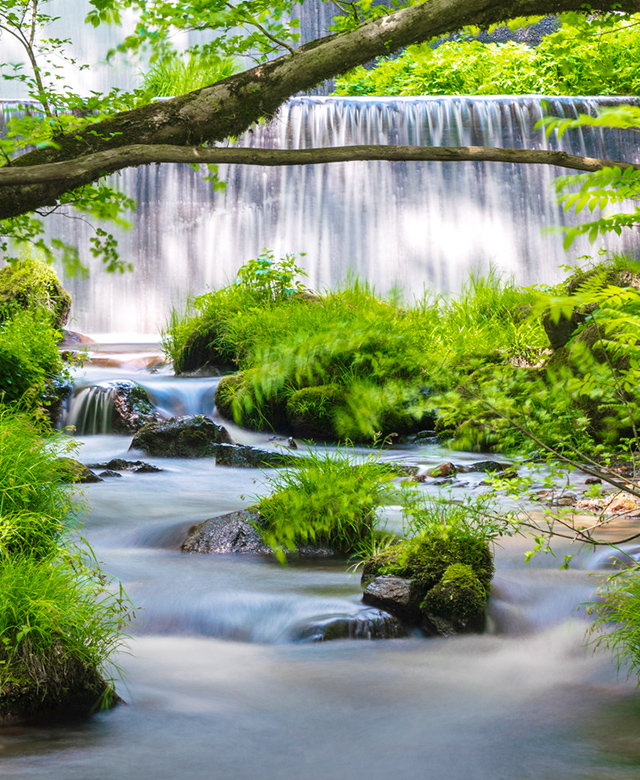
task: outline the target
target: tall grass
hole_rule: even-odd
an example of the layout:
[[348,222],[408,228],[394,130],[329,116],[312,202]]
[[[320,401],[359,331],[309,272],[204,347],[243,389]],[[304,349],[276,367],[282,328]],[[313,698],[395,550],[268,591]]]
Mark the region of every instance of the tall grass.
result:
[[113,683],[103,680],[110,654],[122,643],[121,629],[130,614],[128,602],[121,591],[113,593],[112,583],[104,576],[91,556],[71,543],[68,532],[77,526],[83,506],[71,492],[71,486],[65,483],[65,462],[60,455],[69,451],[69,443],[61,435],[44,435],[30,417],[0,405],[0,719],[33,715],[43,710],[79,707],[87,712],[92,706],[109,705],[115,698]]
[[309,452],[300,467],[278,471],[270,480],[272,494],[259,500],[257,507],[263,522],[258,530],[283,562],[285,551],[291,551],[308,544],[322,546],[346,555],[365,554],[374,549],[381,533],[379,510],[397,491],[391,480],[395,475],[391,466],[372,457],[362,459],[345,449],[334,452]]

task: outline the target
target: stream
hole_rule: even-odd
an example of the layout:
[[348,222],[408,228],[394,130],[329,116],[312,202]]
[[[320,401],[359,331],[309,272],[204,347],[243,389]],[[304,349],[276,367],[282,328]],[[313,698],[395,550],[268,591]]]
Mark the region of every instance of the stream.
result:
[[[213,459],[143,458],[163,469],[160,473],[129,473],[84,488],[91,510],[82,531],[106,571],[120,580],[137,608],[127,652],[116,658],[124,676],[117,689],[127,704],[80,723],[17,727],[0,732],[0,777],[81,780],[212,778],[235,780],[317,779],[480,780],[627,780],[640,778],[640,706],[633,681],[628,682],[607,653],[594,654],[584,647],[586,621],[577,606],[592,595],[596,583],[589,573],[603,564],[603,556],[579,555],[567,572],[558,569],[563,557],[539,556],[524,564],[525,539],[508,539],[497,551],[487,634],[433,640],[417,636],[387,640],[351,639],[318,643],[313,628],[337,617],[352,618],[355,637],[363,637],[375,611],[362,605],[359,579],[344,561],[314,560],[283,567],[262,557],[185,555],[178,550],[189,526],[206,518],[245,507],[269,487],[259,470],[217,467]],[[76,390],[125,377],[142,384],[163,414],[213,413],[214,379],[177,379],[164,372],[139,371],[139,364],[151,365],[139,344],[125,348],[126,363],[77,370]],[[140,455],[128,452],[131,436],[98,434],[79,436],[79,459],[87,464]],[[385,457],[428,466],[448,460],[467,463],[487,456],[447,452],[435,444],[385,450]],[[269,437],[228,426],[235,440],[268,448],[280,446]],[[483,474],[469,474],[465,490],[477,490]],[[400,522],[391,510],[389,525]]]

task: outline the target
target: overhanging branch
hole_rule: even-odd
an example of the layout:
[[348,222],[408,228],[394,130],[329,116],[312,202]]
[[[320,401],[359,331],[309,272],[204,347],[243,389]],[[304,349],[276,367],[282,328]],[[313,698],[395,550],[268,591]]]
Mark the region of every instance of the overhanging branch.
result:
[[25,167],[0,167],[0,186],[29,185],[64,181],[70,189],[102,175],[112,173],[125,168],[155,163],[215,164],[236,164],[262,166],[311,165],[355,161],[383,161],[494,162],[523,164],[550,165],[579,171],[592,172],[607,167],[631,168],[640,170],[640,164],[573,155],[562,151],[501,148],[476,146],[458,147],[427,147],[370,145],[284,150],[247,148],[187,147],[168,145],[149,145],[137,144],[87,155],[73,160]]

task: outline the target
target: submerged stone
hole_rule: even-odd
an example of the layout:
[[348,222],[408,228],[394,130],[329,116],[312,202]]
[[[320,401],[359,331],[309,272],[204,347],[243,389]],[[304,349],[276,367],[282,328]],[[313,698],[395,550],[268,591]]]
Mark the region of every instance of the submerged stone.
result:
[[407,632],[400,621],[389,613],[376,609],[370,609],[356,615],[348,616],[334,615],[315,619],[295,630],[292,636],[293,641],[312,642],[317,642],[347,639],[361,639],[372,640],[397,638],[405,636]]

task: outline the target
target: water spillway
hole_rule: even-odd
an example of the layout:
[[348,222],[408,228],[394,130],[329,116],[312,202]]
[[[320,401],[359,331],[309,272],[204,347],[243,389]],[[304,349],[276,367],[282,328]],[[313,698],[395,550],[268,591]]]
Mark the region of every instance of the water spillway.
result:
[[[596,250],[583,238],[567,254],[562,247],[562,235],[543,231],[575,222],[557,203],[551,180],[563,171],[545,166],[522,166],[494,163],[420,163],[356,162],[274,169],[246,166],[220,166],[220,175],[226,182],[225,192],[214,192],[202,173],[185,166],[148,166],[123,172],[112,181],[139,203],[131,231],[116,231],[121,256],[135,265],[133,274],[107,275],[90,256],[89,249],[93,228],[83,221],[53,215],[48,221],[50,232],[78,245],[82,259],[94,267],[88,280],[64,279],[74,296],[75,327],[88,332],[156,332],[165,320],[172,304],[233,279],[239,266],[268,247],[276,253],[307,253],[300,263],[308,270],[310,287],[334,286],[350,272],[371,283],[383,294],[396,285],[410,295],[427,290],[456,292],[471,268],[493,265],[523,284],[555,281],[559,265]],[[348,98],[296,97],[287,102],[270,122],[253,128],[237,141],[238,145],[273,148],[295,148],[364,144],[477,145],[540,148],[550,144],[534,126],[545,110],[541,97]],[[573,153],[636,161],[638,147],[621,131],[587,130],[564,134],[561,147]],[[561,116],[594,113],[600,105],[624,100],[592,98],[548,98],[548,113]],[[633,238],[611,238],[606,246],[634,250]]]

